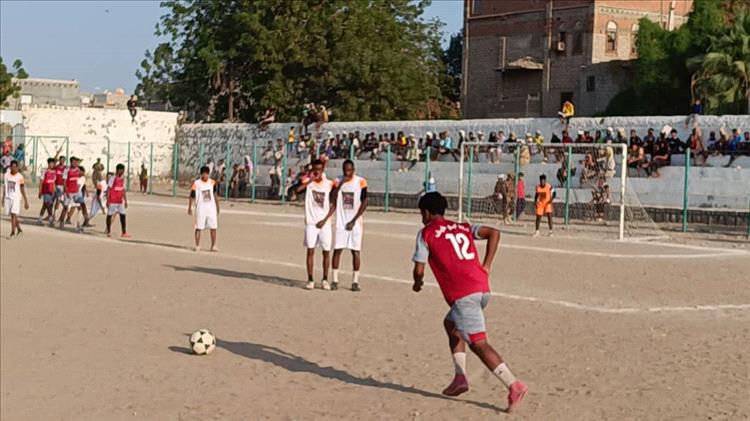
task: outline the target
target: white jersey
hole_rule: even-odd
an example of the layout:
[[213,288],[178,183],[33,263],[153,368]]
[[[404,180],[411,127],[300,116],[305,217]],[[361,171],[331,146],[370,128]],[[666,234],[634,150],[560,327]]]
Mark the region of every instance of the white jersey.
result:
[[214,193],[215,181],[209,178],[205,183],[201,178],[195,180],[192,186],[192,191],[195,192],[195,209],[197,217],[204,216],[216,215],[217,211]]
[[[326,178],[324,173],[320,182],[312,181],[306,186],[305,209],[305,223],[308,225],[314,225],[326,217],[330,209],[330,194],[334,187],[334,182]],[[330,218],[325,224],[330,225]]]
[[[339,177],[336,181],[336,186],[338,189],[336,215],[336,226],[337,230],[345,230],[346,225],[355,217],[362,203],[362,191],[367,188],[367,180],[359,176],[355,175],[351,179],[347,181],[343,177]],[[355,224],[361,227],[363,222],[361,215]]]
[[19,172],[13,175],[8,170],[5,174],[5,183],[4,187],[5,191],[5,196],[6,200],[15,201],[13,202],[19,201],[23,198],[20,189],[23,184],[24,186],[24,179],[23,175]]

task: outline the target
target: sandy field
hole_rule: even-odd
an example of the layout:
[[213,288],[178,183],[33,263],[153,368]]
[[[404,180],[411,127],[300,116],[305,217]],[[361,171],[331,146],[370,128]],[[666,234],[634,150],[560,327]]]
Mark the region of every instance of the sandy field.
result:
[[[350,272],[342,273],[342,289],[333,292],[305,290],[302,209],[292,206],[225,203],[220,219],[219,253],[192,251],[193,219],[185,213],[187,200],[132,194],[128,218],[132,240],[107,239],[103,234],[104,218],[98,215],[95,227],[83,234],[26,224],[23,238],[8,240],[9,221],[0,222],[0,419],[5,420],[480,420],[750,420],[750,246],[743,244],[700,246],[675,242],[621,243],[560,236],[535,238],[517,234],[504,234],[491,279],[495,296],[486,311],[489,340],[531,389],[520,411],[506,415],[506,390],[472,355],[467,359],[471,391],[455,399],[439,395],[452,378],[453,367],[441,321],[448,308],[434,284],[418,294],[411,291],[411,256],[419,223],[417,214],[367,212],[360,293],[349,292]],[[218,337],[218,349],[209,356],[190,355],[187,334],[205,326]],[[39,204],[35,199],[25,216],[36,215]],[[351,259],[345,254],[342,268],[348,271]]]

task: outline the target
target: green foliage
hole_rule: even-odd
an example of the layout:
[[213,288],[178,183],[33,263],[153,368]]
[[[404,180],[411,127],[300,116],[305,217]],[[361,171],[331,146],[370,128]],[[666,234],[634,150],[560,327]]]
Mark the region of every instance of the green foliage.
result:
[[311,0],[303,2],[279,0],[171,0],[162,2],[167,11],[157,26],[156,34],[165,36],[170,40],[158,46],[152,54],[149,50],[136,75],[141,81],[136,91],[144,101],[168,100],[173,104],[196,113],[204,121],[240,120],[253,121],[268,107],[277,107],[277,120],[298,120],[305,102],[327,105],[338,120],[409,119],[425,114],[429,102],[441,97],[440,82],[445,73],[440,46],[440,22],[424,22],[421,17],[428,1],[399,0],[381,1]]
[[443,61],[445,64],[447,77],[443,89],[444,96],[453,101],[458,101],[460,97],[462,74],[463,35],[463,30],[455,34],[451,35],[448,47],[443,53]]
[[9,98],[18,98],[20,91],[20,87],[12,81],[13,78],[20,79],[24,79],[28,78],[27,72],[23,69],[23,65],[21,61],[17,59],[14,62],[10,71],[3,62],[2,57],[0,57],[0,108],[7,106],[7,102]]
[[[722,52],[725,47],[712,41],[731,33],[731,20],[746,13],[745,6],[749,0],[695,0],[693,9],[686,24],[674,31],[668,31],[646,18],[640,19],[637,47],[639,57],[637,78],[634,85],[617,95],[610,103],[605,113],[609,115],[671,115],[688,113],[692,98],[706,98],[716,105],[716,101],[710,99],[713,95],[708,85],[704,85],[697,97],[692,90],[696,68],[689,66],[689,61],[694,57],[703,55],[709,52]],[[724,108],[706,104],[705,110],[710,113],[721,112]]]

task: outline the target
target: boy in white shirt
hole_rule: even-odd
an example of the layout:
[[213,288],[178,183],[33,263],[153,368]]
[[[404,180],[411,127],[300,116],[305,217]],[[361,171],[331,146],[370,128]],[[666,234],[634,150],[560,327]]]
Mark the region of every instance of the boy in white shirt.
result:
[[10,238],[16,236],[20,237],[23,231],[21,230],[19,218],[22,202],[25,210],[29,208],[28,201],[26,196],[23,176],[19,171],[17,161],[13,160],[10,164],[9,170],[5,174],[4,180],[5,182],[3,192],[3,201],[6,215],[10,215],[11,221],[11,231]]
[[354,163],[350,159],[343,162],[343,175],[337,179],[335,184],[336,208],[336,219],[335,246],[332,264],[333,281],[332,289],[338,289],[340,256],[345,248],[351,250],[353,261],[353,277],[351,287],[351,291],[360,291],[359,284],[360,254],[363,232],[363,223],[362,216],[367,207],[367,181],[354,173]]
[[211,171],[207,165],[200,168],[200,178],[194,181],[191,190],[188,207],[188,214],[192,216],[193,208],[193,203],[195,202],[196,223],[195,226],[195,251],[200,251],[200,245],[201,231],[206,228],[210,228],[211,244],[211,252],[218,251],[216,245],[218,222],[218,215],[220,212],[219,199],[215,192],[215,181],[209,177]]
[[315,285],[313,278],[314,255],[316,246],[322,248],[323,258],[323,273],[322,288],[329,291],[331,287],[327,280],[332,239],[332,232],[330,219],[335,211],[336,204],[333,192],[334,182],[326,178],[324,171],[324,166],[321,160],[317,159],[312,162],[311,176],[303,178],[300,186],[296,190],[298,194],[305,190],[305,229],[303,245],[307,248],[306,261],[308,280],[305,289],[314,289]]

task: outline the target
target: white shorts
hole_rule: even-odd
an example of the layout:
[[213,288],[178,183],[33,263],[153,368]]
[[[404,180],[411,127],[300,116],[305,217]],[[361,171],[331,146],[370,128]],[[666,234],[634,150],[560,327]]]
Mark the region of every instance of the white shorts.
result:
[[337,227],[335,234],[335,249],[347,249],[355,251],[360,251],[362,242],[363,232],[363,228],[361,224],[355,224],[351,231],[346,230],[345,228]]
[[5,214],[8,215],[14,214],[15,215],[20,215],[22,199],[14,200],[8,197],[6,197],[4,205]]
[[196,219],[195,230],[203,230],[207,228],[210,229],[218,229],[218,219],[217,214],[207,214],[203,215],[196,215]]
[[110,204],[108,207],[107,215],[112,216],[116,214],[122,215],[126,215],[126,209],[123,202],[119,204]]
[[319,247],[327,251],[331,251],[332,239],[332,229],[330,223],[329,223],[319,230],[314,224],[305,225],[305,233],[303,245],[309,249]]

